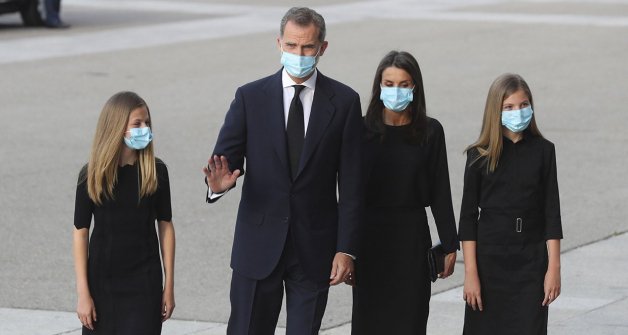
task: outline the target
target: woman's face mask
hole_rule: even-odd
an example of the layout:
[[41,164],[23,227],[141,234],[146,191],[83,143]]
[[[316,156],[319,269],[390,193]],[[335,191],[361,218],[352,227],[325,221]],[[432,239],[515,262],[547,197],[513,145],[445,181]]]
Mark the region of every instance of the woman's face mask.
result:
[[380,86],[381,88],[380,98],[386,108],[394,112],[403,112],[409,105],[413,100],[413,92],[414,88],[390,87]]

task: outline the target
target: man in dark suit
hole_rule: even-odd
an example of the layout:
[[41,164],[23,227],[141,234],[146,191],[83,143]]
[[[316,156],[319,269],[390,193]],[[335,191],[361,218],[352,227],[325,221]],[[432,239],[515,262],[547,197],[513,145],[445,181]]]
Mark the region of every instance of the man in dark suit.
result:
[[324,18],[310,8],[292,8],[283,17],[277,42],[282,54],[281,61],[283,68],[275,74],[238,88],[219,134],[214,152],[204,170],[209,188],[206,201],[213,202],[234,186],[237,178],[244,174],[242,194],[237,217],[232,253],[231,313],[227,334],[274,334],[285,286],[287,310],[287,335],[318,334],[326,305],[329,287],[343,282],[352,283],[353,260],[357,254],[357,232],[362,210],[360,148],[362,125],[359,95],[350,88],[325,76],[316,69],[316,64],[328,46],[325,36]]

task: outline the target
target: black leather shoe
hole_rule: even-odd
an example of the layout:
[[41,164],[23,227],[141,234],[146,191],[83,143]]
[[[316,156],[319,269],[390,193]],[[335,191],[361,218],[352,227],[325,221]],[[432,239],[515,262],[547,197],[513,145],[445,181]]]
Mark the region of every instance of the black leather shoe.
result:
[[46,27],[56,29],[56,28],[61,29],[63,29],[71,27],[71,25],[64,22],[60,20],[56,20],[58,21],[50,22],[46,22],[45,25]]

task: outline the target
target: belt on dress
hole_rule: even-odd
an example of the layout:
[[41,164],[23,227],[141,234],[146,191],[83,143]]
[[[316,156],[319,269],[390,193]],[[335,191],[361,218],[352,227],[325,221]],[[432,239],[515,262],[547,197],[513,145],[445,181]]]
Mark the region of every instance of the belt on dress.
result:
[[523,228],[523,219],[519,217],[515,219],[517,220],[516,221],[515,230],[517,233],[521,233]]
[[523,233],[543,230],[544,224],[543,225],[544,220],[542,215],[536,211],[511,212],[496,210],[482,210],[479,218],[490,218],[505,222],[501,230],[505,232],[510,231],[516,233]]

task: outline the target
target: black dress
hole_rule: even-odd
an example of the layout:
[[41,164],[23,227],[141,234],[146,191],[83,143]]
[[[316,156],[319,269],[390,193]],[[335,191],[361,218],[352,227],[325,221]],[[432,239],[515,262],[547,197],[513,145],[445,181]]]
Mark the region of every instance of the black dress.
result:
[[523,139],[515,144],[504,136],[502,153],[496,171],[488,173],[483,159],[477,160],[479,154],[476,149],[468,152],[464,180],[464,187],[460,218],[460,240],[477,241],[476,254],[483,306],[483,311],[474,311],[467,305],[465,312],[464,334],[547,334],[548,308],[542,306],[544,295],[544,279],[548,263],[546,240],[562,238],[562,233],[554,145],[542,137],[534,136],[525,130]]
[[427,119],[427,138],[422,144],[412,143],[404,138],[410,126],[386,126],[386,133],[383,142],[377,137],[373,138],[367,134],[364,149],[366,185],[366,219],[362,228],[360,252],[356,261],[356,285],[353,292],[353,306],[352,335],[378,334],[413,335],[426,333],[431,285],[428,274],[427,251],[432,245],[425,207],[430,206],[436,222],[439,236],[447,252],[458,250],[458,243],[451,198],[444,133],[441,124],[436,119]]
[[85,167],[82,171],[77,188],[74,224],[77,229],[90,227],[93,214],[94,226],[89,242],[88,271],[88,281],[91,294],[95,304],[97,319],[94,332],[83,326],[83,334],[143,334],[152,335],[161,333],[162,271],[159,246],[155,223],[159,221],[171,221],[171,207],[168,174],[166,165],[158,158],[156,166],[158,181],[157,191],[150,196],[139,199],[139,189],[140,181],[138,164],[118,167],[118,182],[115,186],[113,200],[104,200],[102,206],[96,206],[88,196],[85,178]]

